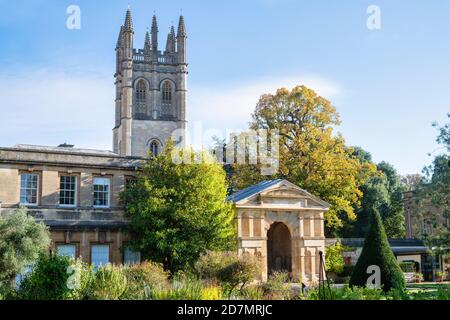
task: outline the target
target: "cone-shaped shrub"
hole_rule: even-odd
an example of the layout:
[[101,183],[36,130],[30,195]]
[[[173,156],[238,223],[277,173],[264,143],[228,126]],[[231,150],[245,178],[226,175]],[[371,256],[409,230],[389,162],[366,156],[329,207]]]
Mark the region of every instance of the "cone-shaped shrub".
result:
[[390,247],[382,222],[379,212],[375,209],[371,209],[369,219],[370,223],[363,249],[352,274],[350,281],[350,286],[366,287],[368,278],[374,273],[367,270],[369,266],[379,266],[381,274],[380,279],[381,285],[384,291],[387,292],[393,289],[396,290],[403,290],[405,286],[405,282],[403,273]]

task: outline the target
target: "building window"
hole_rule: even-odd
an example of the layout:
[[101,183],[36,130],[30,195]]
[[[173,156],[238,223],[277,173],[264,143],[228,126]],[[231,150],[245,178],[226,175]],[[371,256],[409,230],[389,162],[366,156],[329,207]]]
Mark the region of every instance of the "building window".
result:
[[94,192],[93,193],[94,207],[103,208],[107,208],[109,207],[110,199],[110,179],[108,178],[100,178],[96,177],[95,179],[94,177],[93,188]]
[[145,81],[141,79],[142,80],[139,80],[136,86],[136,113],[139,114],[146,114],[147,98],[147,89]]
[[172,102],[172,85],[169,81],[165,81],[163,84],[162,89],[162,103],[165,104],[171,104]]
[[38,203],[38,174],[21,174],[20,179],[21,179],[20,190],[20,204],[25,205],[37,205]]
[[156,141],[152,141],[150,145],[150,150],[152,155],[156,157],[157,156],[159,155],[160,151],[159,143]]
[[58,255],[63,256],[67,256],[71,258],[76,259],[76,245],[57,245],[56,247],[56,251]]
[[61,176],[60,179],[60,206],[69,206],[71,207],[76,206],[76,196],[77,180],[75,176]]
[[109,257],[109,245],[92,245],[91,248],[91,263],[95,269],[103,265],[106,265],[110,262]]
[[124,251],[124,258],[123,260],[125,265],[130,265],[139,264],[141,261],[141,257],[140,252],[137,252],[132,250],[128,247],[126,247]]

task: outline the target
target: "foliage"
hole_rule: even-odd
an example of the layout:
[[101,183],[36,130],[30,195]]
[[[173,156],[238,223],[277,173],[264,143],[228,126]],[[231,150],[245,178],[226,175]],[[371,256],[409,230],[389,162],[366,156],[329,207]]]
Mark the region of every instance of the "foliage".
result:
[[[344,287],[339,289],[335,288],[332,288],[332,294],[333,300],[386,300],[386,297],[381,289],[377,289],[364,287],[350,287],[346,285]],[[307,298],[309,300],[320,300],[319,289],[317,288],[308,291]]]
[[[351,220],[355,219],[354,205],[359,205],[363,193],[359,188],[376,169],[372,163],[362,163],[353,153],[353,149],[346,146],[342,135],[334,135],[333,128],[340,123],[338,114],[329,101],[319,96],[312,90],[304,86],[297,86],[290,91],[286,89],[279,89],[276,94],[266,94],[261,97],[256,107],[251,125],[252,130],[265,129],[278,130],[280,135],[279,164],[279,172],[272,178],[284,178],[296,184],[330,203],[333,207],[325,214],[327,234],[335,233],[343,224],[341,214]],[[238,164],[233,166],[233,175],[232,179],[233,189],[241,189],[268,178],[260,174],[260,165],[246,165]]]
[[379,214],[377,210],[373,208],[370,218],[370,225],[361,254],[358,260],[350,280],[350,285],[353,287],[357,286],[362,287],[366,286],[368,277],[367,270],[369,266],[378,266],[380,269],[381,286],[386,293],[392,289],[404,290],[405,282],[403,274],[391,249]]
[[68,280],[70,275],[67,271],[72,264],[72,259],[66,256],[53,255],[49,256],[43,254],[42,253],[33,267],[31,272],[27,274],[20,284],[18,295],[21,299],[30,300],[61,300],[68,299],[71,294],[71,290],[68,285]]
[[402,271],[405,272],[409,273],[414,272],[415,268],[415,266],[413,262],[400,262],[399,265]]
[[261,261],[255,257],[247,254],[240,256],[233,252],[209,252],[200,257],[200,258],[194,267],[198,275],[203,279],[218,280],[226,290],[228,294],[232,293],[234,289],[240,285],[240,289],[242,290],[246,284],[258,278],[261,273]]
[[102,266],[97,270],[91,284],[90,291],[90,299],[95,300],[118,300],[122,298],[126,292],[127,288],[127,279],[123,267],[119,266],[115,266],[108,264],[109,265]]
[[344,265],[345,265],[343,256],[344,248],[340,241],[337,241],[336,243],[331,246],[326,247],[325,252],[325,267],[327,272],[332,272],[338,274],[342,273],[344,269]]
[[[131,244],[133,248],[140,252],[145,259],[162,263],[165,269],[174,273],[187,267],[192,266],[201,254],[209,250],[227,249],[234,244],[235,232],[233,224],[234,215],[230,204],[226,203],[227,187],[225,173],[222,167],[213,160],[204,152],[198,153],[188,150],[176,150],[170,142],[166,147],[164,152],[157,157],[149,159],[134,183],[121,195],[125,208],[127,216],[131,218],[130,231],[133,240]],[[177,164],[172,161],[172,153],[183,159],[199,159],[198,163],[187,163]]]
[[[418,200],[418,206],[421,217],[425,222],[433,227],[433,232],[430,234],[423,234],[424,238],[429,246],[435,248],[435,253],[447,255],[450,254],[450,226],[444,222],[450,218],[450,157],[448,153],[450,150],[450,122],[441,127],[437,124],[433,124],[438,130],[438,136],[436,140],[447,152],[447,154],[440,154],[435,157],[432,164],[424,168],[423,172],[425,176],[420,187],[415,192],[415,196]],[[447,115],[450,119],[450,114]]]
[[265,295],[264,288],[260,285],[249,285],[240,290],[239,295],[242,299],[247,300],[263,300],[265,299]]
[[355,222],[350,221],[343,232],[343,236],[350,237],[362,237],[367,233],[369,216],[372,208],[376,208],[380,212],[388,238],[403,238],[405,235],[405,223],[403,203],[403,195],[407,188],[394,168],[390,163],[382,162],[377,165],[377,172],[372,175],[361,187],[363,196],[360,207],[356,208],[357,218]]
[[182,273],[178,273],[173,277],[171,285],[167,288],[162,288],[153,290],[151,295],[151,299],[156,300],[200,300],[205,294],[203,290],[203,285],[202,281],[195,277],[191,275],[187,275]]
[[220,286],[214,285],[210,285],[203,288],[202,287],[201,294],[201,300],[222,300],[222,290]]
[[14,277],[23,272],[26,266],[36,260],[40,254],[44,252],[48,249],[50,242],[49,232],[46,226],[42,223],[36,223],[33,217],[28,217],[26,208],[21,208],[4,217],[0,216],[0,284],[12,284]]
[[276,272],[270,276],[267,282],[262,285],[263,291],[264,289],[265,298],[271,300],[289,300],[291,296],[290,288],[289,283],[289,274],[282,272]]
[[168,279],[169,275],[163,268],[161,264],[146,261],[138,265],[128,266],[124,268],[124,272],[127,279],[127,289],[122,299],[133,300],[139,300],[148,299],[151,295],[151,291],[160,290],[168,287],[169,283]]

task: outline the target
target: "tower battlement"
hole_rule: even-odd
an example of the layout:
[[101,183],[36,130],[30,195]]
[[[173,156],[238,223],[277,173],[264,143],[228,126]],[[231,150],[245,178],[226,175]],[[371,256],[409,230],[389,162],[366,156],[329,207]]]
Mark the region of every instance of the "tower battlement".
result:
[[183,15],[180,16],[177,34],[173,25],[170,29],[164,50],[159,50],[158,39],[159,30],[156,15],[152,17],[151,31],[146,31],[143,48],[139,49],[134,47],[134,30],[131,10],[127,9],[124,23],[121,27],[116,47],[116,67],[115,80],[116,90],[116,113],[113,143],[114,152],[126,156],[147,156],[149,151],[156,154],[162,150],[167,140],[171,138],[172,132],[180,129],[184,130],[186,125],[187,66],[187,34]]

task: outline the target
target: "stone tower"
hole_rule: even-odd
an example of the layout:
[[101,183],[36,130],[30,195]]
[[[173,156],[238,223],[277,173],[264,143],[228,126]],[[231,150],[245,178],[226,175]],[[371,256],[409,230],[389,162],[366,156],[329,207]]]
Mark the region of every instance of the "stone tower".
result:
[[129,8],[126,13],[125,22],[121,27],[116,48],[116,64],[115,83],[116,89],[115,112],[115,126],[113,130],[113,148],[114,152],[124,156],[134,156],[143,157],[147,156],[149,151],[155,154],[161,152],[167,140],[171,138],[173,132],[178,129],[185,130],[186,126],[187,61],[186,53],[187,35],[183,16],[180,16],[177,35],[172,25],[167,37],[166,47],[164,51],[158,50],[158,31],[157,17],[153,16],[151,29],[145,36],[143,49],[134,49],[134,31],[131,12]]

